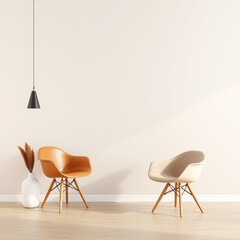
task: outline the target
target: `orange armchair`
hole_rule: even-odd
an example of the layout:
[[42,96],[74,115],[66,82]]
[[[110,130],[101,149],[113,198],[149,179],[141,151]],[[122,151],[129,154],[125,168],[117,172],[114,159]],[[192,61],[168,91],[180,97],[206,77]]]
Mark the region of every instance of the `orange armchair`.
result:
[[[59,214],[62,210],[62,202],[63,188],[65,188],[66,196],[66,204],[68,204],[68,188],[74,189],[78,191],[87,209],[88,206],[80,189],[76,180],[76,178],[82,177],[90,175],[92,170],[90,162],[88,157],[82,156],[73,156],[67,153],[56,147],[41,147],[38,152],[38,158],[41,162],[41,164],[44,174],[48,177],[53,179],[42,203],[41,208],[42,208],[47,200],[50,193],[53,189],[58,188],[60,193],[59,198]],[[60,182],[57,181],[56,178],[61,178]],[[72,181],[67,180],[72,177]],[[54,183],[56,185],[54,188]],[[74,187],[73,182],[75,185]]]

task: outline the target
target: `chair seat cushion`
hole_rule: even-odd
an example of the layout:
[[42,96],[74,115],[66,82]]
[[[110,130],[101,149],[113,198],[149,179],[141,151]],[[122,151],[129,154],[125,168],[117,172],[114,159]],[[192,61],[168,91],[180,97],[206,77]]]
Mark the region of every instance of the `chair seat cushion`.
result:
[[65,177],[72,178],[77,178],[86,176],[90,175],[91,172],[89,171],[73,170],[75,171],[62,171],[62,173]]
[[161,175],[156,176],[158,175],[149,175],[150,179],[158,182],[166,182],[166,183],[170,182],[174,182],[176,179],[175,177],[164,175],[165,176]]

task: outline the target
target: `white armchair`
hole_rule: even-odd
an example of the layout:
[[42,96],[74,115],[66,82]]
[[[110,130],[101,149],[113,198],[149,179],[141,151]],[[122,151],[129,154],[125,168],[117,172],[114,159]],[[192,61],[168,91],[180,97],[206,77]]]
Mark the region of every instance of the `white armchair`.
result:
[[[154,212],[164,195],[170,192],[174,192],[174,206],[177,207],[177,199],[179,198],[180,217],[182,217],[182,200],[181,202],[182,191],[188,193],[193,197],[201,212],[204,213],[192,190],[188,184],[197,180],[200,176],[202,167],[205,162],[203,153],[199,151],[188,151],[183,153],[182,153],[173,158],[165,160],[155,161],[150,164],[148,175],[150,179],[154,181],[167,183],[164,188],[152,210]],[[167,192],[167,190],[170,186],[171,190]],[[172,186],[171,183],[175,183],[175,186]],[[185,190],[188,188],[189,191]],[[184,185],[180,184],[184,183]]]

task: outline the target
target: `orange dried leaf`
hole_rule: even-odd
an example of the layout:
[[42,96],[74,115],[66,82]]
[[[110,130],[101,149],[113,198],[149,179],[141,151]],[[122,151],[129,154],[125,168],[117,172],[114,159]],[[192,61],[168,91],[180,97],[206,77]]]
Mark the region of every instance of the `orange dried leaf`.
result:
[[29,167],[29,171],[32,172],[34,163],[34,160],[31,147],[26,143],[25,144],[25,150],[27,157]]
[[31,157],[31,166],[30,170],[32,170],[29,172],[32,172],[34,167],[35,158],[34,157],[34,152],[32,149],[31,154],[32,152]]

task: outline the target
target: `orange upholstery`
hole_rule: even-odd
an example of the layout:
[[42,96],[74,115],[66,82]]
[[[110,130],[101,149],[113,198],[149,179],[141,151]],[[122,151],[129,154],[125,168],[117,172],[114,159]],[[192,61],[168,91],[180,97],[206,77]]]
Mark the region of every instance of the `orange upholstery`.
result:
[[[88,207],[86,202],[77,183],[75,178],[83,177],[91,174],[92,168],[91,170],[91,165],[88,157],[84,156],[73,156],[56,147],[41,147],[38,152],[38,158],[41,162],[41,164],[44,174],[48,177],[53,179],[49,189],[43,202],[41,208],[43,206],[47,199],[53,187],[55,182],[60,188],[60,201],[59,212],[61,212],[62,206],[62,196],[63,187],[65,187],[66,193],[66,203],[68,203],[68,187],[73,188],[72,183],[75,183],[77,190],[81,196],[87,208]],[[56,178],[62,178],[60,183],[56,181]],[[73,178],[73,181],[70,183],[68,182],[68,178]]]

